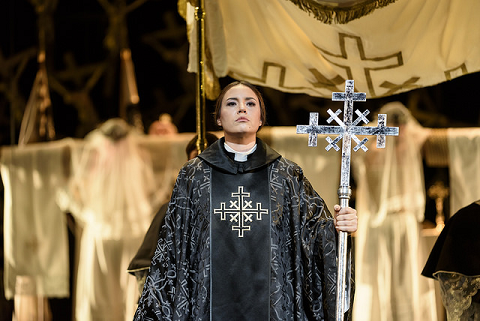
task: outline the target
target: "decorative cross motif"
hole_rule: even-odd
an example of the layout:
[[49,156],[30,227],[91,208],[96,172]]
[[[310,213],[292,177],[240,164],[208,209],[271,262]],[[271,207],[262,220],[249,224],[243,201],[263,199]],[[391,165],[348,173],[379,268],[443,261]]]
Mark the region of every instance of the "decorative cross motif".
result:
[[[328,51],[315,44],[314,45],[321,53],[324,59],[337,66],[345,70],[348,78],[365,76],[366,83],[371,97],[377,97],[372,75],[372,71],[391,69],[395,69],[404,65],[403,60],[402,52],[398,51],[384,56],[373,56],[369,55],[361,37],[356,36],[344,33],[338,33],[339,49],[336,53]],[[392,94],[403,86],[412,89],[419,86],[414,84],[419,78],[412,78],[401,84],[396,84],[390,83],[386,88],[391,90]],[[385,88],[386,81],[379,86]]]
[[219,208],[214,209],[214,214],[219,214],[222,221],[226,220],[226,215],[230,215],[230,222],[233,222],[232,229],[234,231],[238,231],[238,237],[244,237],[244,231],[249,231],[251,227],[248,223],[253,223],[253,215],[255,215],[256,220],[261,220],[263,215],[268,215],[268,209],[262,209],[261,204],[256,202],[256,208],[252,208],[252,201],[244,199],[250,197],[250,193],[243,191],[243,186],[239,186],[238,191],[231,194],[232,198],[236,198],[236,200],[230,200],[230,204],[229,208],[226,208],[226,203],[222,202]]
[[[362,113],[356,109],[355,113],[359,117],[353,122],[353,102],[358,101],[366,101],[366,93],[354,93],[354,80],[347,80],[345,86],[345,93],[340,93],[336,92],[332,93],[332,101],[344,101],[344,113],[343,121],[338,118],[341,110],[335,112],[328,110],[330,117],[326,120],[329,123],[335,120],[339,126],[318,126],[318,113],[310,113],[309,125],[297,125],[297,134],[309,134],[308,146],[317,146],[317,134],[336,134],[337,136],[334,140],[329,137],[325,138],[329,143],[326,148],[327,151],[333,148],[337,151],[340,149],[337,144],[343,137],[342,150],[342,159],[340,185],[338,192],[341,208],[348,207],[348,203],[351,193],[349,184],[350,178],[350,168],[351,138],[357,144],[354,148],[354,152],[361,148],[365,153],[368,149],[365,145],[368,139],[359,140],[356,135],[377,135],[377,148],[385,148],[385,135],[398,135],[399,130],[398,127],[386,127],[386,115],[381,113],[378,117],[378,127],[356,126],[362,121],[366,124],[370,121],[365,117],[369,114],[368,110]],[[343,320],[345,309],[348,305],[346,291],[346,268],[347,252],[346,248],[347,244],[347,233],[340,231],[339,236],[338,251],[336,313],[336,321]]]

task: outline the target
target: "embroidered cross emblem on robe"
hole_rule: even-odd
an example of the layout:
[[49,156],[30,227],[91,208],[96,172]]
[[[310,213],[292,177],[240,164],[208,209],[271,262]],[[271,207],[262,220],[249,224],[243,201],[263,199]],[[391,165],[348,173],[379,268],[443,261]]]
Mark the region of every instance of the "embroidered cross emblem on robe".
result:
[[254,219],[258,220],[262,220],[262,215],[268,215],[268,209],[262,208],[261,203],[257,203],[254,208],[252,204],[253,200],[248,200],[250,193],[244,191],[244,187],[239,185],[237,192],[231,193],[232,198],[229,202],[229,208],[226,207],[226,202],[220,202],[220,208],[214,208],[214,214],[220,214],[221,221],[225,221],[229,214],[229,220],[232,224],[232,231],[238,231],[238,237],[244,237],[244,231],[250,231],[251,227],[250,223],[254,223]]

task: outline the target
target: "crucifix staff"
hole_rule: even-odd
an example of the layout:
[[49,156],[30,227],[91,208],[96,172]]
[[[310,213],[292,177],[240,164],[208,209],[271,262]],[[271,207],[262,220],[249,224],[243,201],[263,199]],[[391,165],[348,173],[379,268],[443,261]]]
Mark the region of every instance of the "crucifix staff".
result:
[[[317,134],[336,134],[337,138],[331,139],[328,135],[326,139],[329,144],[325,147],[327,151],[332,148],[337,151],[340,149],[337,144],[343,137],[342,146],[340,185],[338,192],[341,208],[348,207],[351,191],[349,183],[350,178],[351,142],[352,138],[356,145],[352,150],[356,151],[361,148],[365,152],[369,149],[364,145],[368,141],[367,137],[361,140],[355,135],[377,135],[377,148],[385,148],[385,135],[398,135],[399,131],[398,127],[386,127],[386,114],[378,114],[378,127],[356,126],[361,122],[368,124],[369,120],[365,117],[369,114],[368,110],[361,112],[358,110],[354,111],[358,117],[353,122],[353,103],[357,101],[366,101],[366,94],[354,92],[354,80],[347,80],[345,86],[345,92],[332,92],[332,101],[344,101],[343,121],[337,116],[342,112],[340,109],[334,112],[330,109],[327,111],[330,116],[326,122],[331,123],[334,119],[338,126],[332,126],[318,125],[318,113],[310,113],[309,125],[297,125],[297,134],[309,134],[308,145],[313,147],[317,146]],[[338,254],[337,277],[336,308],[336,321],[343,321],[346,303],[346,272],[347,250],[347,232],[339,231]]]

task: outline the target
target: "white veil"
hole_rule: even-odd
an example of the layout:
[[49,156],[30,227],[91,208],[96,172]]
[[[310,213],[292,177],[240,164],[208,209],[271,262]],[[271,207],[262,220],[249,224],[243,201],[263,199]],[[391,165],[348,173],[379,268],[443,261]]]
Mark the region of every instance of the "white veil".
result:
[[[385,149],[377,149],[374,140],[367,142],[369,150],[360,157],[360,161],[353,163],[355,176],[358,183],[356,208],[361,207],[363,213],[367,210],[371,219],[370,223],[372,227],[381,225],[388,212],[396,212],[407,211],[415,214],[418,222],[422,222],[424,218],[425,202],[425,192],[421,148],[429,134],[430,129],[423,128],[411,114],[408,109],[399,102],[391,102],[382,107],[378,113],[387,115],[387,125],[399,127],[399,136],[387,136]],[[377,118],[373,123],[377,124]],[[358,154],[354,160],[358,158]]]
[[[355,240],[356,279],[356,294],[353,317],[357,321],[383,320],[388,321],[436,321],[435,296],[433,280],[428,280],[420,275],[424,256],[421,245],[420,232],[425,210],[425,192],[421,151],[430,130],[422,128],[405,107],[400,102],[392,102],[381,108],[379,113],[387,115],[387,126],[399,126],[399,136],[387,136],[385,149],[376,149],[375,140],[369,140],[366,153],[359,151],[352,157],[354,178],[357,184],[355,204],[359,219],[358,229]],[[371,126],[376,126],[376,118]]]
[[70,209],[75,218],[84,224],[95,229],[95,234],[107,239],[121,239],[127,232],[129,236],[139,236],[144,234],[150,223],[157,206],[152,202],[155,189],[154,174],[149,154],[140,149],[135,139],[138,134],[121,119],[110,119],[97,129],[89,133],[85,139],[84,149],[72,155],[73,176],[70,182]]
[[136,253],[157,209],[155,193],[156,189],[153,169],[149,154],[140,147],[139,139],[143,134],[138,133],[123,120],[116,118],[107,121],[98,128],[89,133],[85,138],[83,146],[72,150],[72,172],[67,191],[58,193],[58,203],[64,210],[68,210],[75,218],[80,228],[77,233],[80,238],[78,258],[78,265],[75,294],[75,316],[77,320],[89,321],[98,320],[131,320],[135,311],[137,290],[135,278],[125,272],[131,259]]

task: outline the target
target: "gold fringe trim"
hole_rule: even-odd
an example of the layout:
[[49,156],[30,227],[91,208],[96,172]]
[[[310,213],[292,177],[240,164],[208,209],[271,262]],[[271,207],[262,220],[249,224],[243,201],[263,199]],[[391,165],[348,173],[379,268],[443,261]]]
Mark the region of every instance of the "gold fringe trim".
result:
[[371,13],[376,9],[383,7],[395,2],[397,0],[367,0],[355,5],[347,6],[335,6],[323,5],[312,0],[289,0],[302,10],[311,14],[318,20],[327,24],[345,24],[351,21],[362,17]]

